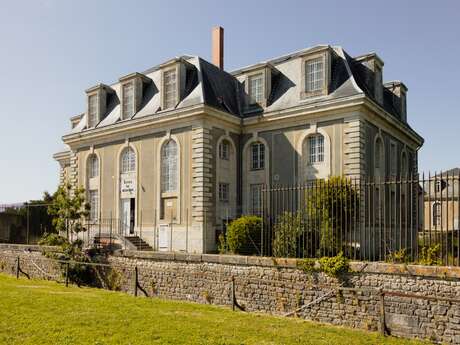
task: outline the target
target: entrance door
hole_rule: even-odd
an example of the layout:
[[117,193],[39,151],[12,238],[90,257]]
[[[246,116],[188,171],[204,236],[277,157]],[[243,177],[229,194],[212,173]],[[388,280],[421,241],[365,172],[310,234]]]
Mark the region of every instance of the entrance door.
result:
[[164,224],[159,226],[159,250],[162,251],[168,251],[169,249],[170,244],[169,243],[169,233],[170,233],[169,229],[169,225]]
[[121,220],[120,218],[121,224],[121,231],[123,235],[129,235],[130,233],[131,218],[132,214],[131,209],[131,199],[122,199],[121,202]]

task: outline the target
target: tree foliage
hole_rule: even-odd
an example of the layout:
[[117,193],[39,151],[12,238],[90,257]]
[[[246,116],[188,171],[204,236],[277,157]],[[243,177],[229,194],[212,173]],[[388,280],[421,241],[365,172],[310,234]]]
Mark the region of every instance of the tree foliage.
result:
[[256,252],[262,224],[261,218],[256,216],[243,216],[239,218],[232,221],[228,227],[226,237],[226,247],[231,253]]
[[70,233],[78,233],[85,230],[82,226],[81,221],[83,217],[88,217],[90,208],[89,204],[85,202],[85,189],[81,187],[75,188],[73,191],[70,183],[65,183],[59,187],[53,196],[52,204],[48,208],[48,212],[53,218],[53,224],[59,232],[65,232],[68,238]]

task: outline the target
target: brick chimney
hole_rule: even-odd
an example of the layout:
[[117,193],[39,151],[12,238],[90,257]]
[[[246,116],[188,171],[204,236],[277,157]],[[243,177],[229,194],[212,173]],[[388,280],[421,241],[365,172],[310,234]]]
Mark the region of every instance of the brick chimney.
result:
[[212,63],[220,69],[223,70],[224,68],[224,30],[222,27],[218,26],[212,29]]

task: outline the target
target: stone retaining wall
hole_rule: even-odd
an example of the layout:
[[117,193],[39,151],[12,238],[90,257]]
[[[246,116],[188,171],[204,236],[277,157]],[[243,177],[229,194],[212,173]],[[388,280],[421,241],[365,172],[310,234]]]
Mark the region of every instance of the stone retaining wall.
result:
[[[296,268],[296,260],[252,257],[188,254],[155,253],[124,251],[107,258],[112,268],[111,276],[112,284],[129,293],[134,292],[134,268],[138,267],[139,282],[149,295],[164,298],[225,305],[231,305],[232,278],[235,282],[237,301],[249,311],[256,311],[281,315],[307,305],[297,316],[310,320],[378,331],[381,318],[381,290],[430,297],[437,297],[456,300],[430,300],[413,297],[384,296],[386,329],[393,335],[422,338],[447,343],[460,344],[460,268],[414,266],[377,263],[351,263],[352,272],[342,280],[329,277],[321,273],[306,273]],[[28,247],[30,254],[25,254],[23,246],[0,246],[0,271],[14,273],[14,257],[20,255],[22,268],[33,277],[46,278],[35,266],[40,264],[50,275],[60,276],[59,270],[54,263],[42,258],[36,247]],[[328,297],[317,303],[309,304],[328,293]]]

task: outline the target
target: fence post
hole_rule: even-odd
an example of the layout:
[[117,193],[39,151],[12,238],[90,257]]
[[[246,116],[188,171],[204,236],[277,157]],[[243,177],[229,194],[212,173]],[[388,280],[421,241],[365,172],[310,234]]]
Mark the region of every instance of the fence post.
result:
[[235,311],[235,303],[236,299],[235,294],[235,281],[234,276],[232,276],[231,291],[232,310],[233,311]]
[[68,287],[69,281],[69,264],[67,261],[65,269],[65,286]]
[[112,251],[112,236],[113,226],[112,211],[110,213],[110,221],[109,238],[109,243],[110,251]]
[[138,280],[138,268],[139,267],[135,266],[135,271],[134,288],[134,296],[137,297]]
[[188,234],[189,236],[188,231],[189,231],[188,226],[189,210],[187,207],[186,212],[186,249],[186,253],[188,253]]
[[384,295],[384,291],[382,290],[380,290],[379,295],[380,314],[380,332],[384,337],[386,334],[385,315],[385,310]]
[[16,270],[16,278],[19,279],[20,265],[20,258],[18,255],[17,259]]
[[27,228],[26,239],[26,243],[29,244],[29,239],[30,223],[29,219],[30,215],[29,208],[29,203],[26,203],[27,211]]

